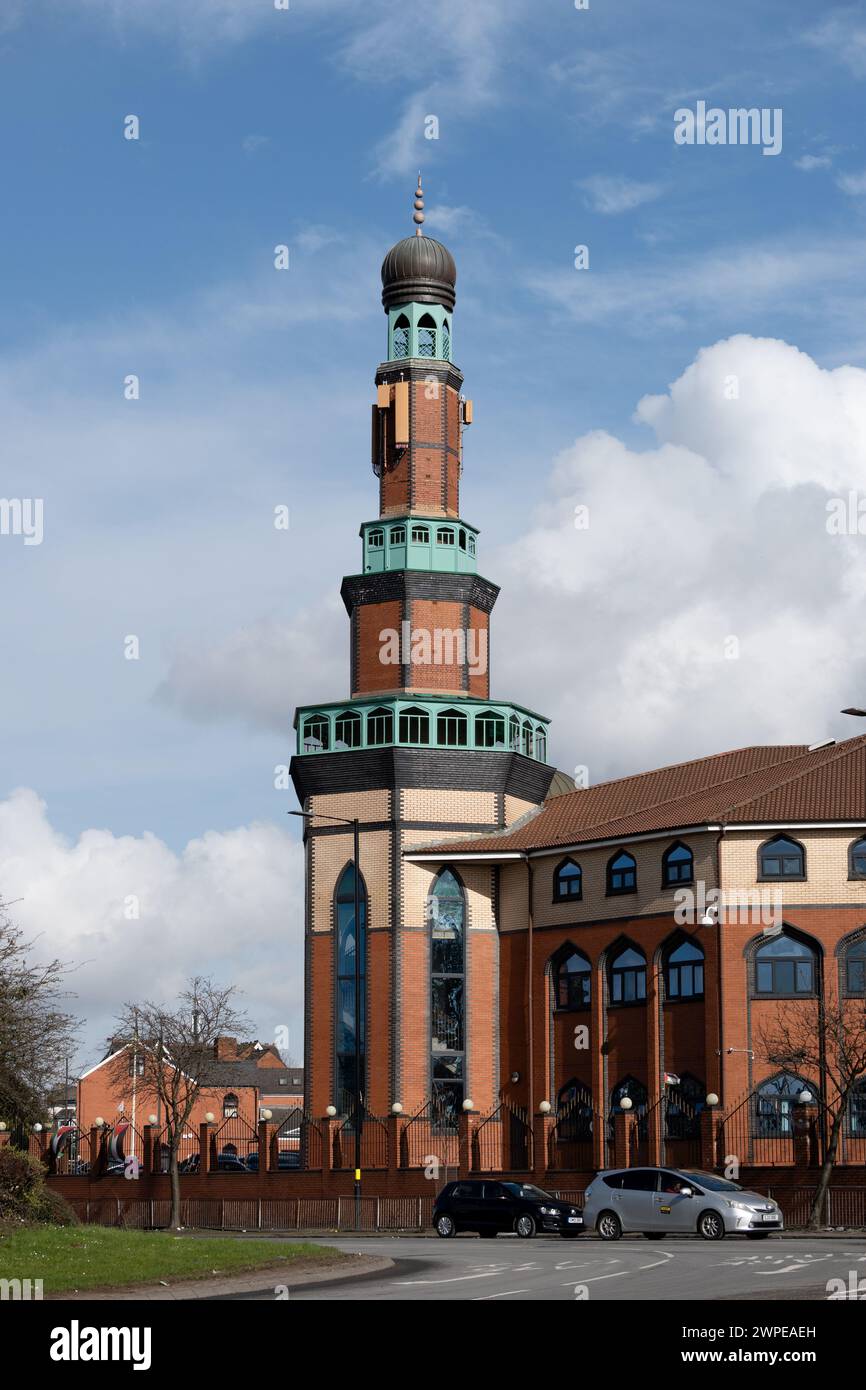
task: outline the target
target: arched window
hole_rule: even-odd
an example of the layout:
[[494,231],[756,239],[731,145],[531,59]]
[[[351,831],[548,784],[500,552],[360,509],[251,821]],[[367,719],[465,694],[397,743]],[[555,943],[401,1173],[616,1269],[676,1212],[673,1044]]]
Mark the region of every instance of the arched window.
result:
[[783,1072],[769,1079],[758,1087],[754,1097],[754,1137],[765,1138],[787,1138],[793,1131],[793,1113],[796,1106],[801,1103],[800,1096],[807,1093],[811,1100],[817,1099],[817,1088],[800,1076]]
[[583,1083],[574,1078],[560,1088],[557,1096],[556,1119],[556,1137],[559,1142],[583,1142],[591,1140],[593,1131],[593,1107],[591,1090]]
[[512,715],[509,719],[509,738],[510,746],[513,751],[520,751],[520,745],[521,734],[520,721],[516,716]]
[[573,1011],[589,1008],[591,1001],[592,968],[589,961],[580,953],[573,951],[562,960],[556,969],[555,984],[556,1008]]
[[427,911],[431,942],[431,1028],[432,1088],[435,1116],[440,1126],[455,1128],[464,1095],[464,1052],[465,897],[460,881],[450,869],[443,869],[436,877],[427,900]]
[[393,359],[408,358],[410,349],[410,327],[408,318],[402,314],[395,320],[393,336]]
[[468,551],[469,555],[474,556],[476,555],[476,538],[470,535],[468,538]]
[[706,1096],[706,1085],[689,1073],[683,1073],[678,1082],[666,1088],[664,1097],[665,1137],[671,1139],[698,1139],[700,1134],[700,1112],[704,1108]]
[[430,543],[430,529],[426,526],[420,525],[412,526],[411,535],[411,540],[413,544],[424,544],[426,545]]
[[642,1141],[647,1139],[647,1116],[648,1097],[647,1086],[630,1075],[624,1078],[612,1089],[609,1118],[612,1135],[612,1124],[616,1115],[621,1109],[621,1102],[625,1097],[631,1100],[630,1112],[638,1118],[638,1136]]
[[631,893],[636,891],[636,862],[632,855],[625,851],[621,851],[609,860],[607,868],[607,895]]
[[467,547],[467,539],[465,530],[461,528],[458,534],[458,544],[459,548],[465,551]]
[[866,879],[866,838],[860,838],[852,843],[849,849],[849,879]]
[[538,761],[546,761],[547,747],[546,732],[542,726],[537,726],[535,736],[535,756]]
[[805,879],[805,853],[802,845],[786,836],[778,836],[764,843],[760,848],[758,856],[759,880],[787,879]]
[[860,1138],[866,1138],[866,1079],[862,1079],[856,1083],[850,1095],[848,1113],[848,1131],[851,1137]]
[[866,938],[862,938],[849,946],[845,953],[845,993],[850,996],[866,996]]
[[376,549],[383,548],[385,543],[385,534],[383,529],[372,529],[368,534],[367,542],[369,549]]
[[784,933],[759,946],[755,952],[755,991],[759,996],[782,997],[815,995],[816,990],[816,965],[814,951],[804,943]]
[[612,960],[610,966],[610,996],[612,1005],[642,1003],[646,997],[646,961],[644,955],[632,946],[625,946]]
[[436,358],[436,324],[431,315],[426,314],[419,320],[418,329],[418,357]]
[[401,711],[399,717],[399,739],[400,743],[417,744],[428,744],[430,738],[428,713],[422,709],[413,707]]
[[694,864],[692,851],[685,845],[680,842],[676,842],[666,850],[662,862],[663,870],[662,883],[663,887],[684,883],[692,883],[694,876]]
[[389,545],[393,547],[401,547],[405,545],[406,541],[406,527],[401,525],[392,527],[389,534]]
[[[363,879],[359,880],[359,926],[356,932],[355,913],[355,867],[351,863],[346,866],[336,886],[334,906],[337,963],[336,980],[336,1078],[338,1104],[341,1113],[354,1114],[355,1096],[355,1056],[357,1027],[360,1067],[359,1081],[362,1098],[365,1084],[366,984],[366,936],[367,897]],[[360,1002],[355,998],[355,954],[357,948],[359,952]]]
[[335,723],[335,748],[342,744],[346,748],[353,748],[360,747],[362,742],[362,729],[360,713],[349,711],[345,711],[337,716]]
[[475,742],[477,747],[505,747],[505,720],[503,716],[494,711],[486,710],[477,715],[475,719]]
[[667,954],[665,960],[665,983],[667,1001],[702,998],[704,994],[704,951],[691,940],[687,940],[675,945]]
[[443,334],[442,353],[443,359],[450,361],[451,357],[451,347],[450,326],[448,318],[443,320],[442,336]]
[[465,713],[452,709],[447,709],[437,715],[437,743],[442,746],[453,747],[467,747],[468,733],[468,722]]
[[580,900],[582,896],[582,872],[579,864],[571,858],[567,858],[558,865],[554,873],[553,896],[553,902],[572,901]]
[[533,757],[533,727],[529,721],[525,720],[522,726],[522,736],[523,752],[526,757]]
[[224,1096],[223,1105],[223,1118],[238,1118],[238,1099],[237,1094],[229,1093]]
[[454,531],[450,528],[437,528],[436,541],[437,545],[446,546],[454,546],[455,542]]
[[367,745],[372,746],[393,743],[393,712],[384,708],[376,708],[367,715]]
[[330,736],[330,723],[327,715],[316,713],[305,717],[303,723],[303,752],[325,751],[329,748]]

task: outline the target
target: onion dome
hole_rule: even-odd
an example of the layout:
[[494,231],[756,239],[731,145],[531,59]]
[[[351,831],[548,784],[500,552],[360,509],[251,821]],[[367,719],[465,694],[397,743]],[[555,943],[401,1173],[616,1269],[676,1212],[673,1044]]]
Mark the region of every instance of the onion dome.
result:
[[382,265],[383,305],[386,311],[399,305],[415,302],[438,304],[453,312],[455,302],[456,264],[449,250],[442,244],[424,235],[421,229],[425,219],[423,193],[420,173],[415,198],[413,219],[417,225],[415,235],[401,240],[388,252]]

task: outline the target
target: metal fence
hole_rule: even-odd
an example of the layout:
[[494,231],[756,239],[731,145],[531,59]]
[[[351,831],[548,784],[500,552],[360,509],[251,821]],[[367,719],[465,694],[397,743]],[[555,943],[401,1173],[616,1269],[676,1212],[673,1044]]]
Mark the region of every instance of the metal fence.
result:
[[229,1115],[209,1136],[210,1153],[209,1158],[211,1170],[225,1174],[248,1175],[259,1171],[261,1161],[259,1131],[240,1115]]
[[397,1162],[400,1169],[431,1168],[435,1166],[440,1170],[456,1169],[459,1163],[459,1138],[457,1117],[452,1111],[435,1103],[431,1100],[409,1119],[400,1134]]
[[595,1168],[595,1154],[594,1135],[604,1134],[604,1117],[581,1102],[577,1102],[560,1108],[548,1139],[547,1167],[551,1171],[587,1171]]
[[533,1168],[533,1131],[525,1111],[504,1101],[480,1122],[472,1135],[470,1155],[470,1167],[472,1172],[526,1172]]
[[[362,1169],[385,1169],[389,1168],[389,1138],[387,1124],[380,1118],[361,1109],[357,1118],[360,1129],[360,1165]],[[332,1167],[336,1170],[354,1169],[356,1153],[356,1117],[353,1112],[335,1131],[333,1138]]]
[[[186,1125],[180,1136],[178,1147],[178,1162],[179,1170],[182,1175],[189,1175],[199,1173],[201,1165],[201,1157],[198,1127],[194,1125]],[[170,1158],[170,1131],[167,1127],[152,1137],[152,1173],[168,1173]]]
[[290,1111],[270,1138],[270,1167],[279,1171],[288,1170],[313,1171],[321,1170],[323,1166],[324,1140],[321,1126],[299,1106]]

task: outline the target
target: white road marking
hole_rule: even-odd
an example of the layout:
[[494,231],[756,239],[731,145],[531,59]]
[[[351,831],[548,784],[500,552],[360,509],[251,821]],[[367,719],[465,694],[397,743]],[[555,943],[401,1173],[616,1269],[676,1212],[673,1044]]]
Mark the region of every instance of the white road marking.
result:
[[528,1292],[528,1289],[519,1289],[521,1290],[510,1291],[499,1293],[492,1295],[482,1296],[471,1301],[490,1301],[494,1299],[511,1296]]
[[632,1270],[621,1270],[613,1273],[589,1277],[574,1281],[565,1281],[563,1286],[571,1286],[575,1284],[582,1284],[592,1282],[596,1282],[614,1277],[620,1277],[667,1264],[675,1257],[673,1252],[662,1252],[666,1258],[645,1265],[639,1266]]

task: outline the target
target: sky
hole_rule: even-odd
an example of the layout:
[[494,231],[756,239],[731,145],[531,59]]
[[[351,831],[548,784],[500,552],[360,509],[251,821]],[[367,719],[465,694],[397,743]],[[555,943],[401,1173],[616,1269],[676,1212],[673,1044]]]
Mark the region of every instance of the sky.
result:
[[[479,570],[501,586],[491,642],[492,691],[552,716],[551,757],[567,772],[586,767],[591,782],[744,744],[851,736],[860,727],[837,711],[866,701],[862,631],[866,497],[866,144],[866,19],[860,6],[617,0],[441,0],[434,6],[350,0],[6,0],[0,18],[0,236],[4,265],[0,341],[3,497],[42,500],[41,543],[8,525],[0,537],[6,652],[0,730],[0,893],[37,950],[70,961],[85,1062],[95,1060],[124,1000],[172,997],[193,971],[237,984],[258,1037],[288,1029],[295,1061],[302,1055],[302,860],[292,791],[281,788],[295,706],[347,694],[349,626],[338,595],[342,575],[359,570],[358,525],[377,513],[369,456],[369,402],[386,343],[378,270],[388,246],[409,232],[414,178],[423,169],[430,234],[449,244],[459,269],[453,348],[476,408],[466,447],[461,512],[480,529]],[[676,141],[677,112],[707,110],[764,109],[782,145]],[[289,269],[274,268],[279,245],[289,247]]]

